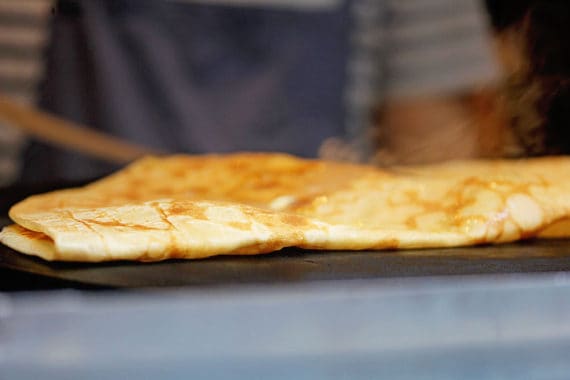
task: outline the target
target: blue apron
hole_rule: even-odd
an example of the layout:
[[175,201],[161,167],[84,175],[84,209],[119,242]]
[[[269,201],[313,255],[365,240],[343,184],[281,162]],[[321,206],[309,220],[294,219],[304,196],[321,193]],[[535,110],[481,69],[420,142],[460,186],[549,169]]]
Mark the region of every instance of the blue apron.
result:
[[[53,18],[51,42],[47,55],[46,79],[41,90],[41,107],[64,117],[131,141],[171,152],[201,153],[243,151],[280,151],[313,158],[324,138],[343,135],[345,70],[348,45],[348,13],[346,4],[330,8],[309,10],[211,5],[153,0],[99,0],[95,1],[62,1]],[[104,175],[117,167],[69,152],[36,143],[29,148],[24,178],[28,180],[56,179],[73,180]]]

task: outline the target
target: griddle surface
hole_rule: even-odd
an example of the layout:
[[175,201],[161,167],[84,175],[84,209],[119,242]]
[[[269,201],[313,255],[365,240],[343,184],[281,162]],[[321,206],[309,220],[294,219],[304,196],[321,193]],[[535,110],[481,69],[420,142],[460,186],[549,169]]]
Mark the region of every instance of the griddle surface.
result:
[[115,262],[97,264],[48,262],[41,259],[20,254],[4,246],[0,246],[0,268],[25,274],[31,274],[84,286],[120,288],[177,286],[224,285],[244,283],[300,282],[322,280],[464,275],[479,274],[523,273],[555,271],[570,271],[570,240],[533,240],[513,244],[458,248],[397,251],[307,251],[295,249],[287,249],[267,255],[253,256],[223,256],[197,260],[172,260],[155,263]]

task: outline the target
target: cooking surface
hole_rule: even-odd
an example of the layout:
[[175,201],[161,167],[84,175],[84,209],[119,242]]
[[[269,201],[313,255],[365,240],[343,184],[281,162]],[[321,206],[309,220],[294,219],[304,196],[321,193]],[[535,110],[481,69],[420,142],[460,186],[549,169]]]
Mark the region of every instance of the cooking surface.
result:
[[549,241],[532,241],[506,245],[477,247],[401,251],[333,252],[304,251],[293,249],[288,249],[268,255],[243,257],[231,256],[189,261],[175,260],[156,263],[118,262],[95,264],[46,262],[40,259],[20,254],[4,246],[0,247],[0,267],[14,271],[38,275],[88,286],[115,287],[147,287],[205,285],[221,285],[245,283],[301,282],[319,280],[450,275],[517,273],[526,273],[552,271],[570,271],[570,240],[553,240]]
[[[176,260],[154,263],[118,262],[94,264],[49,262],[33,257],[20,254],[0,244],[0,272],[5,282],[16,277],[27,283],[27,276],[34,276],[34,280],[57,281],[54,286],[89,287],[111,287],[116,288],[178,286],[223,285],[245,283],[300,282],[341,279],[463,275],[478,274],[525,273],[556,271],[570,271],[570,239],[519,242],[514,244],[446,249],[431,249],[402,251],[330,252],[308,251],[289,249],[267,255],[251,256],[230,256],[188,261]],[[30,194],[44,191],[52,188],[16,188],[3,192],[5,204],[1,205],[0,226],[11,223],[6,216],[8,206]]]

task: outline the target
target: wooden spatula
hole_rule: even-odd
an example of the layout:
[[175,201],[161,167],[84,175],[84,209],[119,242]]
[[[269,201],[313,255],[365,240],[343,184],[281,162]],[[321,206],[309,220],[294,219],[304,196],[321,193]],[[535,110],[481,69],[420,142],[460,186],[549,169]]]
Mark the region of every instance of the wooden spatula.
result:
[[124,164],[145,155],[162,153],[143,146],[140,146],[106,134],[88,128],[21,104],[4,96],[0,95],[0,120],[23,131],[30,136],[49,143],[67,148],[112,163]]

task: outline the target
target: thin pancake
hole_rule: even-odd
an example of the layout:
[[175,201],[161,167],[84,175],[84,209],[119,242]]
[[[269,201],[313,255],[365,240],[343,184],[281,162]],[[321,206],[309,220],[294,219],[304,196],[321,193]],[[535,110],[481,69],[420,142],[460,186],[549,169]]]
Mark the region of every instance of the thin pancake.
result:
[[[511,161],[473,161],[385,171],[368,167],[298,159],[290,156],[266,154],[239,154],[223,156],[148,158],[133,164],[117,174],[82,188],[66,190],[34,196],[14,206],[9,214],[20,226],[5,229],[0,236],[3,243],[23,252],[52,260],[104,261],[122,259],[152,261],[174,258],[198,258],[222,254],[259,254],[290,246],[315,249],[369,249],[439,247],[505,242],[539,235],[545,229],[568,218],[570,213],[570,158],[557,158]],[[42,248],[33,249],[37,241],[41,241]],[[31,235],[27,229],[44,235]]]

